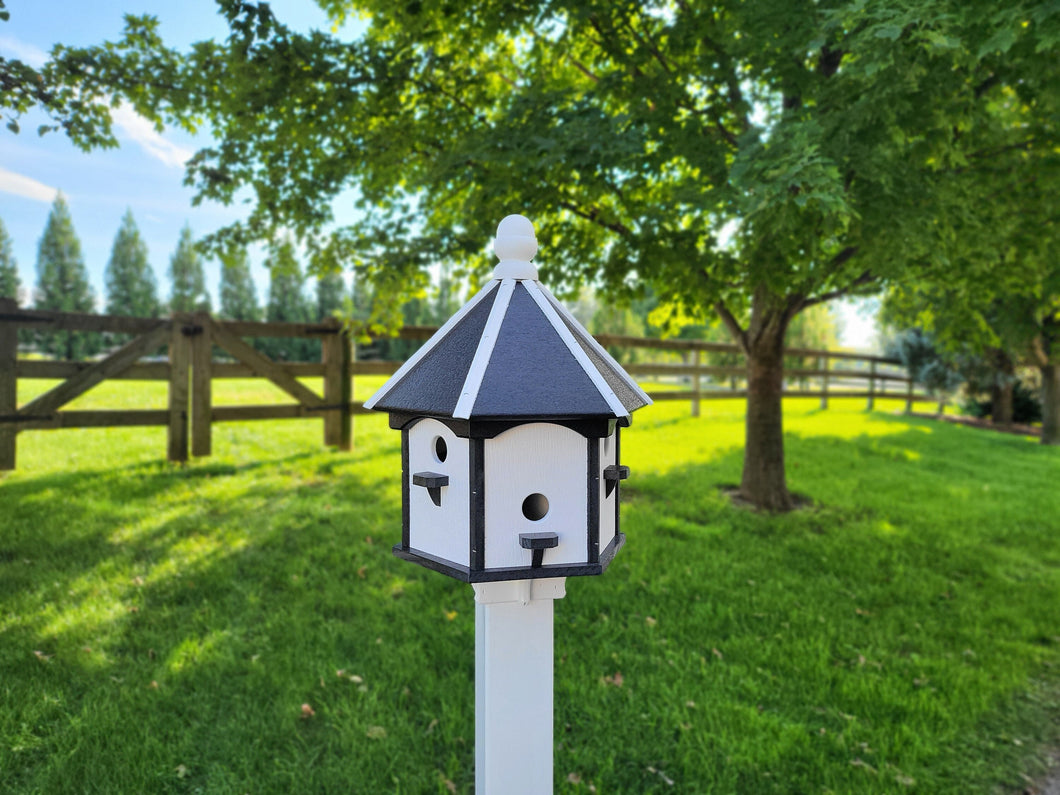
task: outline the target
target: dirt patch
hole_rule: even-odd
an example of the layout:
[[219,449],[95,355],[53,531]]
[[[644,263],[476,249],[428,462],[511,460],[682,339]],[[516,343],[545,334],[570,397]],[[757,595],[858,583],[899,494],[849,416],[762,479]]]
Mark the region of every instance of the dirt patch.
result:
[[[743,497],[737,484],[719,484],[717,488],[721,494],[728,498],[733,507],[754,511],[760,510],[753,503]],[[792,491],[791,496],[793,503],[793,510],[797,511],[812,508],[815,504],[812,498]]]
[[1050,773],[1041,779],[1033,780],[1026,776],[1028,784],[1012,795],[1060,795],[1060,749],[1057,749],[1046,755],[1047,762],[1050,767]]
[[919,418],[942,421],[987,430],[1015,435],[1040,437],[1041,429],[1034,426],[1014,423],[1007,426],[994,425],[989,419],[964,416],[931,414],[931,413],[912,412],[908,415]]

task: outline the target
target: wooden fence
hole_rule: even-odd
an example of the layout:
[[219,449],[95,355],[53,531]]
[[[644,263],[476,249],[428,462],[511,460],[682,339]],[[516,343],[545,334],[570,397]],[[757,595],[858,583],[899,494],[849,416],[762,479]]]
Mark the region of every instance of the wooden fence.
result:
[[[172,461],[186,461],[189,455],[210,456],[213,422],[319,417],[323,423],[323,444],[349,451],[352,443],[352,416],[367,412],[352,398],[353,378],[358,375],[391,375],[402,361],[355,361],[350,337],[338,321],[312,324],[221,321],[202,313],[152,319],[20,309],[13,300],[0,298],[0,470],[15,469],[18,433],[29,430],[132,426],[163,426],[167,428],[167,458]],[[739,354],[736,345],[680,340],[661,340],[601,335],[596,338],[604,345],[630,350],[651,349],[667,361],[636,362],[625,367],[635,377],[689,384],[690,389],[650,389],[652,399],[690,401],[693,416],[699,416],[700,400],[746,398],[737,381],[745,375],[745,367],[700,364],[705,354]],[[785,389],[785,396],[819,397],[825,409],[831,396],[865,398],[870,409],[878,397],[902,397],[910,410],[913,401],[930,399],[914,393],[912,380],[894,370],[898,363],[887,358],[831,351],[789,349],[786,355],[816,362],[814,367],[787,369],[786,376],[807,385],[812,378],[818,387]],[[134,337],[98,360],[84,362],[18,359],[18,329],[57,331],[110,332]],[[167,381],[167,409],[63,410],[65,405],[107,379]],[[216,378],[267,378],[296,401],[288,404],[214,406],[211,386]],[[318,363],[281,363],[268,358],[243,340],[248,337],[298,337],[322,340],[322,360]],[[59,384],[19,408],[17,400],[18,379],[61,379]],[[436,331],[431,327],[405,327],[398,336],[410,340],[425,340]],[[323,377],[323,395],[310,390],[299,378]],[[705,385],[703,379],[728,378],[730,388]],[[214,346],[226,352],[235,361],[214,361]],[[166,357],[151,357],[165,347]],[[850,388],[864,381],[865,388]]]
[[[916,392],[914,383],[897,359],[858,353],[814,349],[786,348],[786,360],[812,360],[813,367],[785,367],[785,379],[789,385],[783,392],[784,397],[819,398],[821,408],[827,408],[830,397],[865,399],[867,409],[873,409],[878,398],[898,398],[905,401],[907,411],[911,411],[914,402],[937,401],[937,398]],[[635,363],[625,365],[625,369],[640,381],[647,377],[669,380],[680,378],[688,381],[690,390],[649,390],[648,395],[657,401],[687,401],[691,403],[693,416],[699,416],[701,400],[747,398],[746,389],[737,386],[746,376],[746,365],[707,365],[702,362],[708,354],[722,354],[728,357],[744,357],[741,349],[734,343],[714,343],[691,340],[663,340],[611,335],[594,335],[600,343],[610,348],[633,349],[650,349],[678,354],[683,361]],[[729,386],[718,385],[718,378],[729,380]],[[712,382],[704,388],[704,376]]]

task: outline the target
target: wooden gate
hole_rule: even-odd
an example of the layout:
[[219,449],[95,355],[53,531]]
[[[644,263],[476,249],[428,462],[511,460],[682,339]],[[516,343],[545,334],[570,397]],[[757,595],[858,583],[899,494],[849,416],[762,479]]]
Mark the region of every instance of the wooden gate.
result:
[[[352,353],[349,336],[338,321],[314,324],[222,322],[204,313],[176,315],[167,319],[149,319],[20,309],[14,301],[0,298],[0,470],[14,470],[19,431],[69,428],[135,426],[167,426],[167,458],[172,461],[186,461],[190,452],[197,456],[210,456],[212,423],[220,421],[321,417],[324,425],[324,444],[350,450],[352,435]],[[20,360],[16,357],[19,328],[53,331],[109,332],[135,335],[132,340],[94,362]],[[106,379],[168,381],[167,409],[63,411],[63,407]],[[297,401],[294,405],[238,406],[212,406],[212,380],[219,377],[265,377]],[[246,337],[305,337],[322,339],[322,363],[278,363],[260,353],[241,338]],[[17,399],[18,378],[62,379],[61,383],[18,409]],[[319,395],[298,381],[298,377],[324,376],[324,395]],[[215,345],[231,355],[236,362],[214,362],[211,354]],[[141,362],[142,358],[162,348],[168,348],[168,360]]]

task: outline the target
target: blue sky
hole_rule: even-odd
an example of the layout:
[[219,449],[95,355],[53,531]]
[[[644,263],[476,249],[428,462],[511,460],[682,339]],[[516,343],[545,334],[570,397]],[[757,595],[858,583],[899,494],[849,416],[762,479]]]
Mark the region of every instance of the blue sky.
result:
[[[59,133],[37,136],[38,115],[24,118],[18,136],[0,127],[0,216],[11,238],[23,289],[34,286],[37,249],[55,193],[60,189],[67,198],[97,301],[104,298],[103,274],[122,215],[131,208],[147,247],[163,298],[168,297],[168,264],[183,225],[188,222],[197,238],[240,217],[242,208],[208,203],[194,209],[190,203],[194,192],[183,184],[183,162],[195,151],[209,143],[209,138],[168,129],[161,135],[136,114],[122,107],[115,114],[115,132],[121,143],[120,149],[83,153]],[[54,44],[89,45],[120,37],[125,12],[158,16],[163,37],[170,46],[182,47],[196,40],[225,37],[227,29],[212,0],[94,0],[7,0],[10,22],[0,22],[0,54],[36,65],[43,63]],[[273,0],[272,7],[282,21],[298,29],[329,28],[325,15],[310,0]],[[263,251],[251,252],[259,302],[266,300],[268,277],[261,263]],[[218,300],[219,263],[205,261],[207,284],[216,308]]]
[[[188,222],[197,238],[241,217],[241,207],[215,204],[191,205],[193,191],[183,185],[183,162],[196,150],[210,144],[207,135],[195,137],[177,129],[156,133],[148,122],[123,107],[115,113],[115,132],[121,143],[120,149],[83,153],[59,133],[38,137],[35,131],[40,117],[25,117],[19,136],[0,126],[0,216],[11,238],[23,289],[34,286],[37,248],[55,192],[60,189],[67,198],[97,301],[104,298],[104,270],[124,210],[131,209],[147,246],[162,298],[169,298],[168,264],[183,225]],[[160,22],[162,35],[168,45],[182,48],[196,40],[225,37],[227,28],[211,0],[7,0],[10,22],[0,22],[0,54],[36,65],[42,64],[54,44],[89,45],[119,38],[125,13],[156,15]],[[299,30],[330,28],[327,18],[311,0],[272,0],[272,8],[281,21]],[[873,345],[874,323],[849,302],[834,305],[843,321],[843,344],[865,350]],[[263,250],[251,250],[252,269],[261,303],[266,300],[268,277],[262,265]],[[205,266],[208,288],[216,309],[218,302],[219,263],[207,259]],[[339,199],[335,215],[347,223],[353,216],[348,199]]]

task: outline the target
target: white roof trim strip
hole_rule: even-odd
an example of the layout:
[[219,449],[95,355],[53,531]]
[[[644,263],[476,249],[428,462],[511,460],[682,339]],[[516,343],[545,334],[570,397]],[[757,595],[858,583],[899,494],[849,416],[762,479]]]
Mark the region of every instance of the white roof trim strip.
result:
[[479,343],[465,379],[464,385],[452,415],[454,419],[469,419],[478,395],[486,370],[488,366],[516,284],[516,279],[502,279],[492,306]]
[[[612,365],[613,369],[630,388],[649,405],[653,404],[652,400],[647,394],[613,357],[609,354],[607,350],[586,331],[586,341],[602,359]],[[582,328],[581,325],[547,288],[539,284],[539,288],[559,314],[567,318],[575,327]]]
[[542,286],[537,281],[523,281],[524,286],[539,308],[559,335],[561,339],[598,391],[608,404],[615,417],[628,418],[629,413],[602,375],[592,363],[579,343],[559,316],[546,295]]
[[455,314],[417,351],[401,366],[381,388],[364,403],[365,409],[373,409],[378,401],[393,389],[409,371],[418,365],[421,360],[443,340],[453,327],[457,325],[463,318],[497,286],[497,280],[492,280]]

